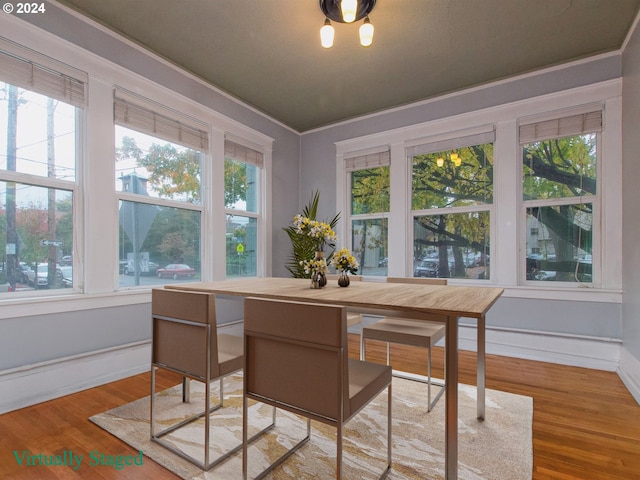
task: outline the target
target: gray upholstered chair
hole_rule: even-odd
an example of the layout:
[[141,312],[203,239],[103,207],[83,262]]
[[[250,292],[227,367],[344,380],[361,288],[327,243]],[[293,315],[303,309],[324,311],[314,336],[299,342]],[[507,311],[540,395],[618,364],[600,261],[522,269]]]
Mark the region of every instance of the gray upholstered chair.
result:
[[245,480],[248,474],[247,433],[249,424],[247,403],[252,399],[303,416],[307,418],[307,434],[303,439],[255,478],[262,478],[310,439],[311,419],[337,428],[337,479],[343,478],[342,461],[343,426],[386,388],[388,416],[387,423],[387,466],[379,478],[385,478],[391,467],[391,367],[348,359],[346,307],[252,298],[246,298],[245,303],[245,340],[243,473]]
[[[395,376],[423,382],[427,384],[427,398],[428,412],[432,409],[444,391],[444,383],[433,381],[431,375],[431,354],[432,348],[445,334],[445,323],[395,317],[384,317],[372,324],[363,326],[360,347],[362,360],[366,360],[366,340],[378,340],[386,343],[386,363],[390,366],[390,343],[394,343],[427,348],[427,374],[426,379],[394,370],[393,375]],[[413,278],[387,277],[387,283],[406,283],[436,285],[447,285],[447,279],[435,278]],[[432,401],[431,388],[432,384],[440,388]]]
[[[243,337],[217,333],[215,309],[215,294],[168,289],[152,289],[152,351],[151,374],[151,407],[150,420],[151,440],[159,444],[203,469],[208,470],[240,450],[243,444],[239,441],[237,446],[210,462],[210,414],[222,406],[224,397],[223,378],[243,369]],[[156,432],[157,408],[155,377],[157,368],[170,370],[183,375],[183,402],[189,403],[189,378],[204,383],[205,391],[204,411],[192,416]],[[204,416],[204,454],[201,460],[179,449],[162,437],[196,420]],[[219,379],[219,403],[211,406],[210,382]]]

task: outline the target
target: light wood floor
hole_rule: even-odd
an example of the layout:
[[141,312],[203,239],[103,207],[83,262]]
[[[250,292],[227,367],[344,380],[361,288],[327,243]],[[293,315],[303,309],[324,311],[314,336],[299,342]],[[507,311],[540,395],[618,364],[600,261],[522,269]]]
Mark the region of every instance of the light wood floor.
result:
[[[533,478],[537,480],[555,479],[610,480],[640,478],[640,408],[614,372],[605,372],[490,355],[487,359],[487,387],[534,397],[533,434],[534,464]],[[109,455],[133,455],[133,449],[88,421],[90,416],[148,395],[151,377],[147,373],[5,414],[0,416],[0,479],[164,479],[178,479],[174,475],[145,457],[144,465],[117,470],[111,467],[87,467],[88,456],[78,472],[68,467],[27,467],[18,465],[13,452],[20,456],[25,449],[33,455],[46,454],[63,455],[65,451],[86,455],[93,450]],[[425,369],[417,365],[424,357],[424,352],[408,347],[392,347],[392,362],[396,368],[425,374]],[[475,384],[475,353],[460,352],[460,382]],[[368,351],[368,361],[383,361],[382,345],[371,342]],[[166,389],[180,380],[175,374],[160,373],[159,386]],[[442,350],[434,352],[434,375],[442,377]],[[355,356],[358,350],[357,337],[350,335],[350,353]]]

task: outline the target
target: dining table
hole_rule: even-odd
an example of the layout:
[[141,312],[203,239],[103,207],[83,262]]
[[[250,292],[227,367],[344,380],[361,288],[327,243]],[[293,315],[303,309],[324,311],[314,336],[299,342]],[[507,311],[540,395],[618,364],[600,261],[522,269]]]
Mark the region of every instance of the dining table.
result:
[[351,311],[381,315],[391,315],[431,321],[438,321],[446,324],[445,347],[445,475],[446,480],[458,480],[458,327],[460,318],[476,319],[477,323],[477,418],[483,421],[485,417],[485,389],[486,367],[485,358],[486,314],[503,292],[502,288],[492,286],[448,285],[437,285],[406,283],[388,283],[380,281],[351,282],[346,289],[331,281],[324,288],[312,288],[309,279],[274,277],[244,277],[217,281],[174,284],[164,286],[168,288],[214,293],[225,296],[254,297],[345,306]]

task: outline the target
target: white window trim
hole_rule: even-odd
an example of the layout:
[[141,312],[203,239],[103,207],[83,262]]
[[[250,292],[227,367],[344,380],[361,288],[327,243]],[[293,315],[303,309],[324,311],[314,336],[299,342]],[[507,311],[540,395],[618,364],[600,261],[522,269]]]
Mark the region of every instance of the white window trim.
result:
[[[0,36],[0,49],[10,54],[18,57],[21,61],[32,62],[39,67],[44,67],[47,76],[46,69],[51,69],[55,78],[58,74],[67,75],[74,79],[75,83],[82,82],[83,92],[77,91],[69,98],[55,94],[54,90],[50,90],[51,84],[47,83],[48,88],[29,90],[28,86],[20,84],[16,85],[19,89],[28,90],[70,104],[74,107],[76,113],[75,124],[75,166],[74,177],[72,181],[19,172],[0,170],[0,181],[7,182],[14,182],[32,186],[71,192],[73,200],[72,207],[73,228],[72,235],[72,253],[74,260],[75,271],[73,277],[73,289],[39,290],[20,292],[12,292],[10,298],[31,298],[46,297],[57,296],[67,297],[83,290],[84,278],[82,268],[83,262],[80,254],[83,250],[81,244],[83,225],[84,195],[80,180],[83,176],[85,151],[83,142],[87,115],[87,77],[86,73],[4,38]],[[7,78],[8,83],[12,82]]]
[[[491,249],[501,255],[492,254],[491,281],[474,282],[478,285],[497,285],[505,288],[505,297],[532,298],[621,303],[621,250],[622,240],[620,227],[622,222],[620,182],[622,177],[621,146],[621,79],[609,81],[441,119],[425,123],[336,142],[336,210],[349,211],[348,178],[344,168],[344,159],[354,153],[391,145],[391,197],[389,247],[389,276],[412,276],[411,267],[406,254],[410,246],[411,214],[407,203],[410,199],[410,174],[404,148],[422,143],[427,139],[444,139],[457,136],[464,132],[479,132],[488,125],[495,125],[496,139],[494,146],[494,208],[491,224]],[[520,249],[521,185],[521,157],[518,136],[518,124],[524,120],[535,121],[572,112],[593,110],[595,104],[603,109],[603,130],[599,154],[601,159],[598,163],[601,236],[598,240],[601,257],[600,281],[598,286],[571,285],[566,287],[529,285],[519,285],[518,257]],[[338,234],[344,236],[347,232],[344,221],[339,223]],[[451,279],[451,284],[468,284],[468,280]]]
[[[267,181],[267,167],[271,172],[271,149],[265,148],[265,145],[256,144],[244,139],[239,138],[231,134],[227,134],[225,138],[229,141],[256,151],[262,154],[262,161],[260,165],[254,164],[258,170],[258,210],[255,212],[223,207],[225,221],[226,223],[226,215],[242,216],[249,218],[255,218],[257,221],[257,250],[256,254],[257,258],[256,273],[257,277],[267,276],[271,275],[271,260],[268,254],[271,245],[269,232],[271,227],[270,216],[266,214],[266,204],[271,205],[271,191],[270,182]],[[225,156],[224,149],[224,142],[223,140],[222,183],[222,191],[224,191],[224,160]],[[226,264],[224,270],[216,273],[222,277],[216,276],[216,279],[227,279]],[[222,247],[226,252],[226,237]]]
[[[224,222],[224,207],[221,192],[224,187],[223,162],[215,160],[224,159],[224,136],[228,135],[258,147],[264,154],[261,195],[262,222],[259,258],[260,275],[271,275],[271,258],[266,253],[271,251],[271,183],[273,138],[238,122],[196,102],[129,71],[124,68],[12,16],[5,15],[0,20],[4,36],[19,44],[21,51],[33,52],[38,62],[49,57],[65,64],[74,71],[86,72],[88,78],[87,101],[82,129],[84,135],[80,134],[78,154],[83,156],[76,169],[76,189],[73,194],[79,199],[74,214],[74,227],[77,231],[73,254],[78,270],[87,273],[78,284],[84,293],[69,289],[54,298],[49,295],[50,301],[14,291],[9,298],[1,300],[0,319],[34,315],[54,305],[59,307],[60,312],[150,302],[150,290],[118,291],[118,269],[114,267],[113,260],[118,258],[118,218],[113,161],[115,154],[113,111],[113,87],[119,86],[169,109],[198,120],[210,127],[210,154],[213,166],[203,171],[203,208],[211,213],[204,216],[203,221],[207,243],[202,252],[203,278],[217,280],[226,278],[224,264],[220,270],[214,252],[224,251],[225,241],[224,231],[213,226],[218,221]],[[99,255],[90,254],[97,251],[104,253]],[[83,195],[83,190],[92,194]],[[103,275],[108,271],[114,275]]]

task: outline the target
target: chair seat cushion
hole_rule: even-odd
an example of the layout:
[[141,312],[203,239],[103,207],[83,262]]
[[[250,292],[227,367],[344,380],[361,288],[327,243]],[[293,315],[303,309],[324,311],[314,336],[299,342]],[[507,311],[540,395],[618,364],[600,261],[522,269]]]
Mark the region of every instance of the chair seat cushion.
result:
[[384,389],[391,383],[392,377],[392,371],[389,366],[351,359],[349,359],[349,401],[350,413],[345,412],[345,421],[352,417],[361,409],[369,403],[371,399]]
[[[243,353],[244,351],[243,338],[239,336],[224,334],[218,334],[218,359],[220,366],[220,375],[227,375],[243,368]],[[215,363],[215,359],[212,359],[212,363]]]
[[445,324],[441,323],[392,317],[387,317],[375,323],[364,327],[362,334],[364,338],[408,345],[425,347],[429,348],[439,341],[444,335],[445,331]]

